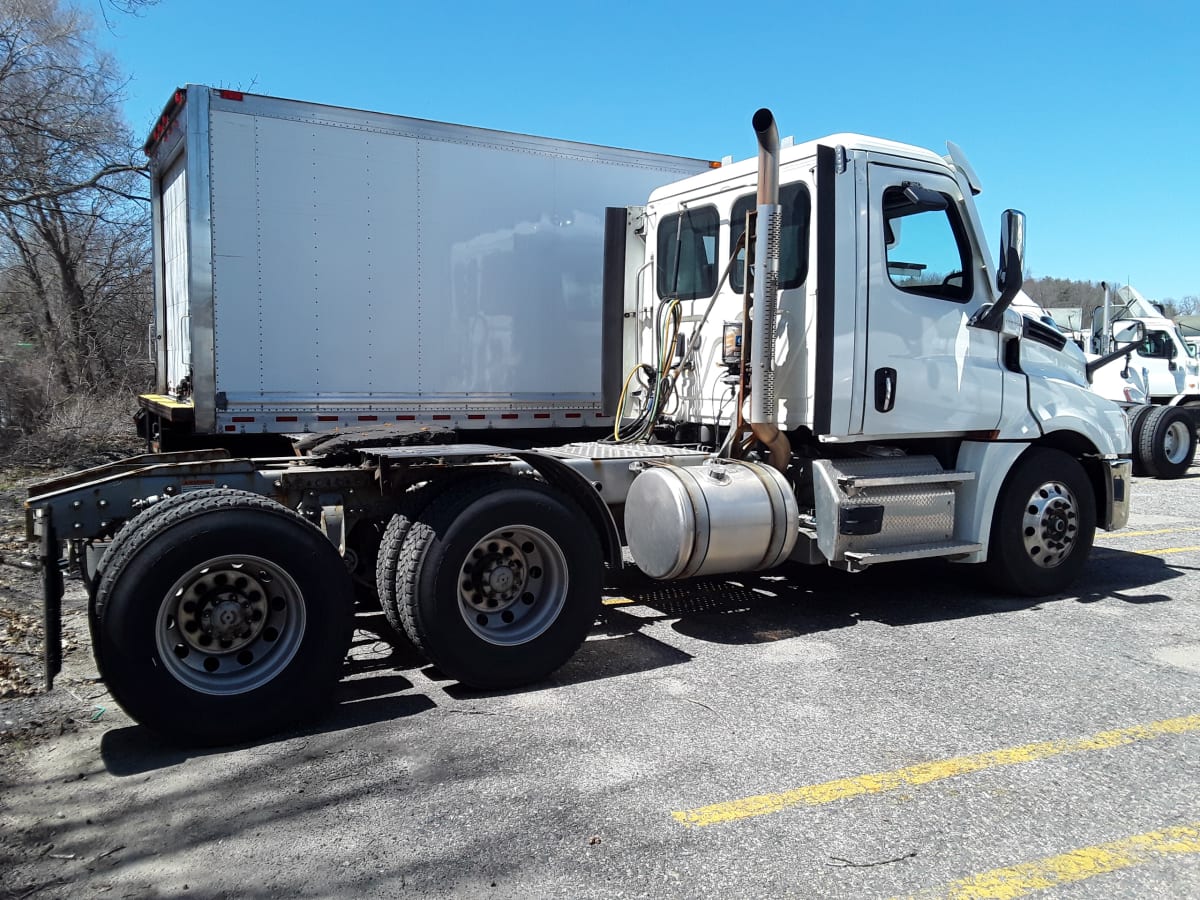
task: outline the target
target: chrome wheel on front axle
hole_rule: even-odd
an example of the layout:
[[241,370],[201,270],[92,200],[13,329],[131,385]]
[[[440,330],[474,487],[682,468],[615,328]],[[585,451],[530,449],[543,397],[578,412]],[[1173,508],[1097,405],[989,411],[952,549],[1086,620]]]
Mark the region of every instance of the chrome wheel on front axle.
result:
[[1048,481],[1037,488],[1029,499],[1023,519],[1023,533],[1025,550],[1032,561],[1041,568],[1053,568],[1070,556],[1078,530],[1078,504],[1070,489],[1060,481]]

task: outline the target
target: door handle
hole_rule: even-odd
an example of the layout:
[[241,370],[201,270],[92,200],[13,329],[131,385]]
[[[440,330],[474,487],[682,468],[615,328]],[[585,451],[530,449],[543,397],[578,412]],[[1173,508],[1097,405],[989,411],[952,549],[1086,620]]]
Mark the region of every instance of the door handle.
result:
[[875,370],[875,407],[878,412],[883,413],[889,412],[894,408],[897,383],[897,371],[893,368],[885,367]]

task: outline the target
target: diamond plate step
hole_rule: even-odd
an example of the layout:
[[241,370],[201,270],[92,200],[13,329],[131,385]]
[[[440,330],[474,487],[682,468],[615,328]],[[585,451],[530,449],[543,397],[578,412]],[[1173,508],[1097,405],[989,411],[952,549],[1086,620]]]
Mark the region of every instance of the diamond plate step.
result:
[[874,564],[928,558],[963,555],[981,550],[984,545],[974,542],[955,542],[951,541],[911,545],[902,548],[883,551],[858,550],[845,552],[844,557],[852,570],[858,570]]
[[906,486],[922,484],[951,484],[968,482],[975,480],[975,473],[968,471],[946,471],[931,474],[864,477],[852,475],[843,475],[838,478],[839,486],[846,488],[856,488],[860,489],[891,486]]

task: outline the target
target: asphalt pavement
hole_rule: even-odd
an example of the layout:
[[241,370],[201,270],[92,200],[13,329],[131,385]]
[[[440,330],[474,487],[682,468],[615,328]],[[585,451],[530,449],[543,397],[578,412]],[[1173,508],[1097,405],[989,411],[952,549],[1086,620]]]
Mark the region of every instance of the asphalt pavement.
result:
[[1200,897],[1200,467],[1178,481],[1135,480],[1130,524],[1121,532],[1102,534],[1082,579],[1065,595],[1032,601],[997,595],[974,567],[935,562],[902,564],[856,575],[798,566],[765,575],[658,585],[629,573],[612,581],[601,622],[575,659],[546,684],[507,694],[473,694],[378,640],[364,617],[333,715],[302,732],[232,749],[196,753],[168,748],[96,693],[82,698],[97,720],[40,747],[5,798],[4,822],[49,849],[13,870],[12,896],[84,896],[537,898],[810,897]]

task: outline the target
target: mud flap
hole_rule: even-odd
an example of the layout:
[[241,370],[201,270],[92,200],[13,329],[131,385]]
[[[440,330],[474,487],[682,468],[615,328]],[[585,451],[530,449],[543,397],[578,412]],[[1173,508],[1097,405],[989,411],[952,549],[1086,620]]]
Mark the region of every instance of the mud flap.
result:
[[53,686],[54,678],[62,669],[62,623],[61,604],[64,592],[64,579],[59,565],[60,547],[51,512],[47,508],[41,520],[41,541],[39,559],[42,569],[43,582],[45,687],[48,692]]

